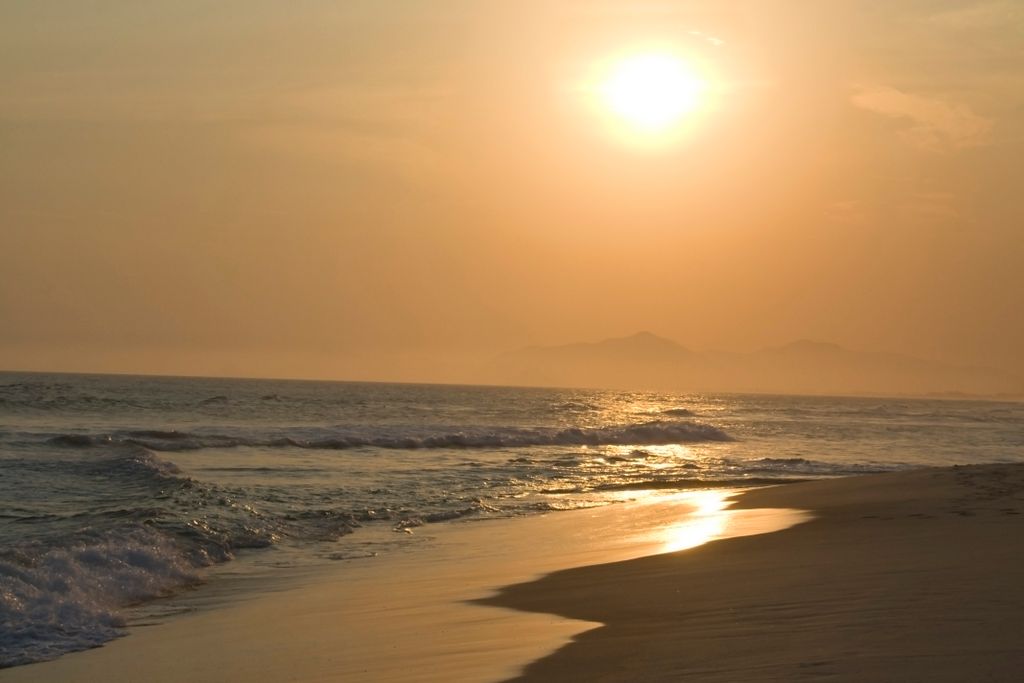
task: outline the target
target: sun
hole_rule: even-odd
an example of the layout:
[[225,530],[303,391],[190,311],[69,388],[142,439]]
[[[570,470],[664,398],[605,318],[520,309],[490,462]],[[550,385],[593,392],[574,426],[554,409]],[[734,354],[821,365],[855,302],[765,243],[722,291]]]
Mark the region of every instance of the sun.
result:
[[597,86],[597,93],[604,108],[633,132],[645,135],[656,135],[670,132],[679,127],[682,121],[702,104],[708,84],[683,60],[669,53],[642,53],[624,57],[614,62]]

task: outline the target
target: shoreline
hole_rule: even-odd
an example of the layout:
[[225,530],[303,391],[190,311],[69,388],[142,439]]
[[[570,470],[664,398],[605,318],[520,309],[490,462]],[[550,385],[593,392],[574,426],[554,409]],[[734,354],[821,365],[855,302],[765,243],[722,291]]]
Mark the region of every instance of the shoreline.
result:
[[567,570],[506,588],[483,603],[594,621],[604,625],[579,635],[560,650],[527,666],[515,681],[595,680],[700,681],[1017,681],[1024,659],[1024,464],[961,466],[826,480],[749,491],[740,496],[737,509],[784,506],[812,510],[815,518],[779,533],[719,540],[685,552]]
[[183,600],[197,608],[151,625],[136,625],[124,636],[95,649],[71,653],[56,659],[0,670],[3,683],[33,683],[52,680],[95,682],[114,680],[176,683],[182,680],[238,682],[315,681],[496,681],[516,674],[525,664],[551,653],[577,634],[600,624],[550,615],[484,607],[478,602],[504,585],[529,580],[561,569],[646,556],[729,534],[759,533],[780,529],[804,519],[792,511],[737,511],[724,507],[734,489],[677,492],[651,491],[641,500],[519,518],[423,527],[414,533],[423,540],[377,558],[346,560],[303,572],[300,581],[263,581],[239,587],[224,583]]
[[128,637],[59,659],[0,670],[3,683],[197,680],[253,683],[277,681],[498,681],[642,680],[749,681],[782,680],[914,681],[1013,680],[1024,663],[1024,587],[1024,465],[972,465],[840,478],[736,491],[658,492],[647,501],[483,523],[464,522],[422,532],[427,542],[383,561],[353,560],[310,573],[302,584],[221,602],[155,625],[134,627]]

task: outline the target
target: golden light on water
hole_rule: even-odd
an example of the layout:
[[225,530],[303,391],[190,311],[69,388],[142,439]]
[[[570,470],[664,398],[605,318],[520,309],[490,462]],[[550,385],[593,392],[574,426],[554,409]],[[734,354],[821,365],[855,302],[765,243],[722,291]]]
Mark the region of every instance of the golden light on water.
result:
[[778,531],[809,520],[812,516],[805,511],[790,509],[731,509],[732,499],[739,492],[735,489],[714,489],[697,491],[684,491],[673,494],[667,499],[659,495],[651,495],[650,502],[673,501],[683,506],[684,513],[674,523],[662,526],[651,536],[651,540],[662,554],[694,548],[715,540]]
[[596,90],[601,106],[631,135],[645,138],[666,136],[679,131],[687,117],[705,104],[708,87],[706,80],[686,61],[670,53],[650,52],[635,54],[620,58],[611,63],[597,85]]
[[729,503],[728,499],[736,491],[720,490],[686,492],[686,501],[695,506],[694,511],[678,524],[668,527],[659,532],[664,537],[663,552],[672,552],[696,547],[723,536],[728,525],[730,516],[726,509]]

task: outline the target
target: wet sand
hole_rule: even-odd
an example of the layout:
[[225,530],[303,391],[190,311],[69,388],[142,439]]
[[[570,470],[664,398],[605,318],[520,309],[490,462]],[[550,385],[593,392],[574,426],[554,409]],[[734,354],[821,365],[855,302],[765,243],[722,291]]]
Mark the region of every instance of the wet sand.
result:
[[816,519],[778,533],[717,541],[681,553],[569,570],[505,589],[488,603],[600,622],[605,626],[578,635],[572,644],[528,666],[520,681],[1017,681],[1024,667],[1024,465],[989,465],[927,470],[799,484],[749,492],[740,498],[739,507],[791,507],[814,510]]

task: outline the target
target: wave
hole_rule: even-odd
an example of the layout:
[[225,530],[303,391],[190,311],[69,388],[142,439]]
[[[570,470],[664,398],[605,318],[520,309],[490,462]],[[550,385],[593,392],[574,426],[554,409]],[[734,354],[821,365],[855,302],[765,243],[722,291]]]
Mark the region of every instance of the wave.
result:
[[468,507],[460,509],[448,510],[402,519],[393,528],[397,531],[405,531],[426,524],[450,521],[482,513],[500,512],[499,508],[490,505],[480,500],[476,500]]
[[808,479],[799,477],[729,477],[716,479],[682,478],[648,479],[603,483],[559,488],[542,489],[544,494],[566,494],[592,492],[604,492],[646,490],[688,490],[718,488],[741,488],[803,482]]
[[179,478],[186,480],[181,471],[175,463],[163,459],[151,452],[143,448],[128,448],[120,452],[110,461],[102,464],[109,474],[121,474],[156,479],[161,481],[172,478]]
[[199,581],[198,568],[193,558],[183,554],[173,537],[148,527],[138,526],[128,531],[77,542],[63,548],[52,548],[37,554],[6,552],[0,557],[0,623],[18,626],[0,631],[0,668],[53,658],[65,653],[94,647],[123,634],[124,619],[118,613],[119,608],[166,595]]
[[51,437],[48,441],[54,445],[77,448],[85,448],[115,444],[132,444],[152,450],[169,452],[210,448],[257,447],[290,447],[307,449],[338,450],[367,447],[399,450],[513,448],[544,446],[647,446],[734,440],[730,435],[711,425],[689,421],[653,421],[649,422],[603,427],[541,428],[503,428],[467,430],[429,434],[365,434],[350,432],[319,434],[315,436],[283,435],[233,435],[144,430],[104,434],[64,434]]
[[48,442],[54,445],[70,447],[92,447],[100,445],[105,445],[113,443],[113,438],[109,435],[64,434],[49,438]]
[[34,412],[69,411],[90,411],[123,408],[138,409],[144,407],[137,403],[118,396],[105,396],[86,393],[75,387],[63,383],[51,384],[15,383],[0,384],[0,405],[14,409]]
[[47,480],[62,476],[66,486],[77,487],[76,481],[97,482],[88,510],[56,514],[11,507],[3,517],[20,526],[0,541],[0,668],[54,658],[68,652],[95,647],[123,634],[123,608],[169,595],[201,581],[204,568],[232,559],[239,549],[268,547],[286,538],[301,543],[335,541],[361,525],[352,513],[343,509],[299,509],[272,505],[255,497],[253,492],[194,481],[182,474],[176,464],[142,448],[125,446],[93,453],[75,453],[73,457],[32,460],[13,458],[5,459],[5,474],[15,470],[23,477]]
[[777,458],[772,456],[757,459],[740,461],[731,461],[734,466],[746,472],[755,474],[776,473],[795,474],[819,477],[830,477],[850,475],[880,473],[903,469],[906,465],[877,463],[836,463],[812,460],[800,457]]
[[592,403],[580,401],[565,401],[556,405],[556,407],[559,411],[570,412],[588,412],[598,410],[598,406]]
[[696,415],[693,411],[683,408],[670,408],[661,411],[662,414],[675,417],[692,417]]
[[[88,477],[97,483],[107,482],[121,486],[128,482],[135,484],[148,483],[163,489],[173,481],[183,485],[191,484],[191,480],[181,472],[177,465],[142,447],[118,442],[112,439],[87,437],[75,434],[75,438],[62,438],[48,442],[78,449],[105,444],[112,445],[86,457],[76,454],[71,457],[61,457],[51,452],[48,457],[8,457],[3,460],[5,474],[12,478],[6,486],[17,486],[18,476],[30,476],[58,480],[66,476]],[[5,491],[17,491],[13,487]]]
[[184,485],[192,484],[192,480],[183,474],[177,465],[144,448],[128,446],[115,450],[111,457],[80,463],[81,468],[108,477],[119,477],[136,482],[147,482],[162,487],[172,482]]

